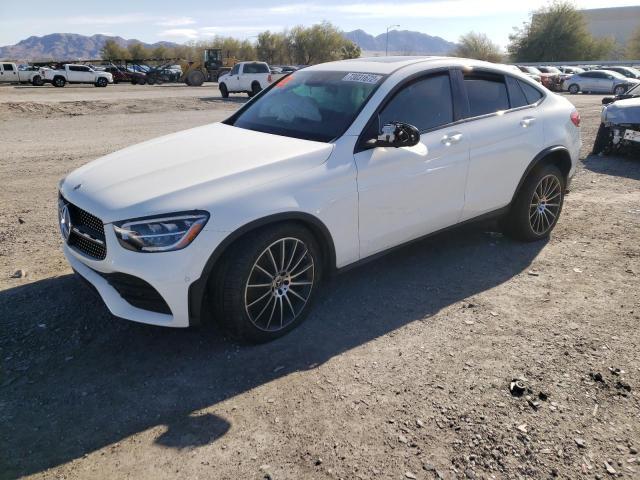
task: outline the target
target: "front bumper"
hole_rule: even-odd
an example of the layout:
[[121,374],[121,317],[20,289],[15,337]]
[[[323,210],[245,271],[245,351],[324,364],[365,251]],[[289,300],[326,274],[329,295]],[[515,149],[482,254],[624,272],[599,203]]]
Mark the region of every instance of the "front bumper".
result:
[[[133,321],[159,326],[183,328],[190,326],[194,319],[189,307],[189,287],[200,279],[205,265],[213,249],[226,234],[212,231],[202,231],[192,244],[183,250],[161,253],[143,253],[128,251],[120,246],[111,225],[107,223],[105,230],[107,252],[105,260],[95,260],[64,243],[64,253],[72,268],[87,281],[93,285],[112,314],[118,317]],[[158,293],[168,308],[167,313],[140,308],[127,301],[109,281],[110,274],[126,274],[146,282]],[[208,244],[214,247],[205,248]]]

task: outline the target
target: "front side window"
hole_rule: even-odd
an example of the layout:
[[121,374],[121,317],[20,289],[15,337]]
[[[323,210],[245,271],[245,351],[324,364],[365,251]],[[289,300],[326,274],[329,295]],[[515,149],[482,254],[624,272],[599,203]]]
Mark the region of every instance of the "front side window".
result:
[[427,77],[413,82],[398,92],[380,113],[380,126],[393,122],[401,122],[410,124],[422,131],[433,129],[453,122],[453,104],[450,80],[448,72]]
[[469,115],[473,117],[490,114],[509,109],[509,101],[504,76],[502,75],[486,73],[473,73],[464,75],[464,84],[467,92],[469,103]]
[[236,75],[238,74],[240,65],[238,64],[236,64],[233,68],[230,73],[230,75]]
[[368,99],[383,81],[385,76],[376,74],[327,71],[299,71],[284,78],[254,101],[250,103],[236,116],[231,119],[229,123],[237,127],[268,133],[317,141],[328,142],[341,136],[351,124]]

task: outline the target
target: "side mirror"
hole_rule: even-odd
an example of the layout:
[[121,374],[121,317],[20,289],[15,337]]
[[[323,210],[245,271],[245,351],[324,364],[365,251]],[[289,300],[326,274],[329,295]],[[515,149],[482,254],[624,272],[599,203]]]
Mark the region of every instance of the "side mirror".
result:
[[398,122],[392,122],[383,126],[381,131],[377,138],[372,141],[375,146],[384,147],[392,147],[396,148],[413,146],[419,143],[420,139],[420,131],[414,126],[406,123]]

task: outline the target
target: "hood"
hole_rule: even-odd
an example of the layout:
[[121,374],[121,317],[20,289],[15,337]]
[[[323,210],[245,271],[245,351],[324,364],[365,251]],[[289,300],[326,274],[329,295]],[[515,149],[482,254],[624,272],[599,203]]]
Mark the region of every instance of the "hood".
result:
[[98,159],[74,171],[65,178],[61,186],[61,192],[66,199],[97,216],[106,223],[124,219],[183,210],[205,209],[220,196],[243,189],[249,189],[318,166],[327,160],[333,148],[332,144],[322,143],[252,131],[219,123],[215,123],[169,135],[129,147]]
[[640,98],[629,98],[631,99],[618,100],[606,106],[603,112],[603,120],[608,123],[619,124],[640,124]]

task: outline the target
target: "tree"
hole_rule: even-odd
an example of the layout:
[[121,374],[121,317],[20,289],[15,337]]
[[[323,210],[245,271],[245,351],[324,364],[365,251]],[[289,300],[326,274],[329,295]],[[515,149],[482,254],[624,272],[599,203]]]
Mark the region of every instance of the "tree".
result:
[[503,55],[499,46],[491,41],[486,34],[473,32],[467,34],[460,37],[458,46],[455,52],[455,56],[482,60],[492,62],[498,62],[502,61]]
[[118,60],[125,59],[129,58],[129,54],[127,50],[119,45],[116,41],[109,39],[105,43],[100,52],[102,59],[107,60]]
[[151,56],[154,58],[160,59],[164,59],[169,58],[172,53],[170,51],[166,46],[162,45],[158,45],[158,46],[154,48],[151,52]]
[[522,28],[516,28],[510,39],[508,50],[512,57],[513,61],[520,62],[590,60],[601,59],[607,57],[614,47],[615,43],[612,38],[600,39],[594,38],[588,30],[586,20],[583,14],[577,10],[573,4],[565,0],[555,0],[549,6],[541,8],[533,13],[529,22],[523,24]]
[[[296,26],[290,32],[288,36],[291,47],[292,60],[296,63],[306,65],[342,59],[343,49],[347,44],[348,40],[346,40],[339,29],[328,22],[323,22],[310,27]],[[353,48],[349,46],[349,53],[355,53]]]
[[150,52],[139,42],[135,42],[130,44],[129,44],[127,48],[130,58],[134,60],[139,60],[151,57],[150,56]]
[[341,52],[341,59],[349,59],[358,58],[362,55],[361,49],[358,45],[353,42],[349,40],[345,39],[345,42],[342,47]]
[[626,54],[629,59],[635,60],[640,59],[640,25],[635,31],[629,41],[627,46],[627,50]]

